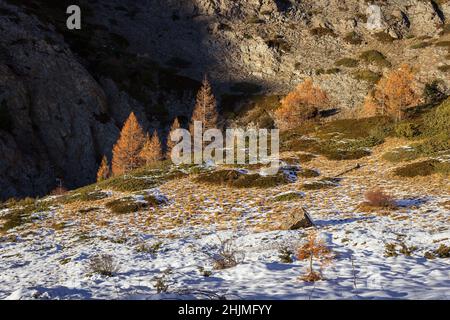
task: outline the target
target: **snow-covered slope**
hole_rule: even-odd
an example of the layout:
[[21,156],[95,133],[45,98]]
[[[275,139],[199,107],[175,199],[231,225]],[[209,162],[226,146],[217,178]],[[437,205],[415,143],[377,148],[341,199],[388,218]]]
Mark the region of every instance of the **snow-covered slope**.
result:
[[[168,202],[156,208],[147,208],[131,214],[114,214],[104,206],[113,199],[129,197],[129,193],[109,191],[99,200],[69,202],[62,197],[41,200],[50,207],[43,212],[33,214],[30,222],[9,230],[0,240],[0,298],[19,299],[180,299],[187,298],[210,299],[226,298],[253,299],[450,299],[450,262],[448,258],[430,259],[429,253],[450,244],[450,191],[447,177],[437,176],[402,179],[392,176],[393,165],[382,160],[380,151],[375,150],[372,156],[359,161],[363,168],[344,175],[336,188],[308,191],[302,189],[303,183],[319,179],[298,177],[296,182],[265,189],[236,189],[199,183],[192,174],[170,180],[156,187],[132,193],[132,200],[143,203],[148,194],[167,198]],[[305,207],[313,218],[318,233],[335,255],[334,262],[323,270],[324,280],[309,284],[299,279],[306,271],[308,262],[295,259],[295,251],[305,240],[305,235],[314,228],[303,230],[279,230],[279,224],[287,213]],[[395,197],[398,208],[394,210],[381,209],[365,212],[359,207],[365,191],[380,184]],[[319,157],[304,166],[318,169],[322,176],[330,176],[355,165],[357,161],[331,161]],[[91,272],[92,257],[108,254],[117,267],[111,278]],[[234,254],[238,265],[222,270],[214,269],[214,259],[225,245]],[[301,191],[297,199],[279,202],[273,197],[292,191]],[[292,251],[293,262],[280,261],[281,251]],[[8,213],[6,208],[0,213],[3,217]]]

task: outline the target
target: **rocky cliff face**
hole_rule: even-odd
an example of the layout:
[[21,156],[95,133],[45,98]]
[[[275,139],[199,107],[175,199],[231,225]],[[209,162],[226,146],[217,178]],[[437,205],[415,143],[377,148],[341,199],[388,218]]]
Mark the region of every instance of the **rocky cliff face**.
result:
[[[85,48],[93,41],[98,41],[97,46],[108,45],[109,38],[105,40],[94,38],[103,34],[85,38],[91,31],[81,35],[58,32],[58,21],[45,20],[64,11],[59,10],[48,12],[41,11],[44,5],[36,10],[32,7],[19,7],[11,6],[2,1],[0,9],[0,28],[2,35],[0,42],[0,101],[1,105],[0,138],[0,198],[28,195],[44,195],[57,185],[57,179],[62,179],[66,188],[75,188],[94,181],[99,159],[103,153],[111,157],[111,148],[117,139],[121,126],[131,111],[135,111],[146,131],[163,127],[158,120],[169,121],[170,112],[153,112],[159,99],[170,101],[180,116],[191,103],[193,89],[186,88],[187,93],[181,97],[160,87],[144,92],[133,92],[137,96],[141,95],[148,99],[148,105],[119,88],[123,84],[110,78],[120,79],[108,73],[134,67],[119,59],[116,71],[110,69],[116,66],[104,60],[100,68],[95,60],[84,59],[83,49],[93,50],[92,57],[98,54],[109,56],[109,52],[99,52],[94,48]],[[168,72],[167,77],[171,76],[176,80],[184,79]],[[148,81],[160,75],[150,74]],[[192,79],[189,84],[195,87],[196,82]],[[146,59],[142,59],[142,64],[148,63]],[[66,15],[61,15],[62,23]],[[117,48],[107,49],[112,52]],[[130,58],[137,59],[133,54]],[[124,79],[132,80],[123,75]]]
[[[445,78],[446,74],[437,72],[437,67],[445,61],[444,57],[447,48],[430,47],[426,53],[410,47],[429,39],[437,39],[441,37],[450,13],[450,3],[446,1],[371,1],[343,0],[311,1],[267,0],[218,1],[211,0],[173,1],[128,1],[128,7],[134,14],[128,22],[116,26],[115,31],[130,40],[130,49],[136,52],[149,54],[163,64],[178,61],[181,73],[198,78],[206,71],[212,75],[218,85],[229,91],[242,92],[250,86],[238,86],[243,82],[253,84],[254,91],[259,85],[263,91],[284,92],[306,77],[312,76],[332,93],[339,107],[356,107],[371,85],[354,78],[352,71],[344,67],[337,72],[335,62],[343,58],[357,58],[364,51],[375,49],[383,53],[392,67],[401,62],[417,63],[417,58],[422,59],[420,76],[423,82],[433,78]],[[119,22],[125,13],[115,13],[99,6],[97,12],[103,12],[103,23],[112,17]],[[372,65],[363,66],[377,73],[382,73],[387,65]]]
[[[104,154],[111,156],[111,149],[128,114],[135,111],[146,130],[158,129],[163,138],[168,124],[178,115],[186,122],[189,118],[198,81],[205,72],[209,74],[218,95],[227,94],[246,96],[250,94],[284,93],[307,77],[311,77],[330,93],[337,107],[350,112],[359,106],[373,85],[373,79],[404,61],[418,67],[418,79],[424,84],[433,80],[441,80],[444,87],[450,83],[448,71],[450,2],[409,0],[405,1],[311,0],[206,0],[76,1],[82,7],[83,21],[81,31],[68,31],[65,27],[65,10],[72,1],[0,0],[0,182],[0,198],[28,195],[43,195],[55,186],[58,177],[69,189],[93,182],[100,158]],[[383,60],[364,60],[360,54],[375,49],[384,56]]]

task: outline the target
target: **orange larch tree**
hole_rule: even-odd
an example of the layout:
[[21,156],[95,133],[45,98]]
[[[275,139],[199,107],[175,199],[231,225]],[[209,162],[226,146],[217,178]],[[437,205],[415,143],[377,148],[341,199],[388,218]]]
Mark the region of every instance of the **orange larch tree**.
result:
[[162,147],[156,129],[151,138],[147,133],[147,135],[142,149],[140,153],[140,156],[143,162],[147,165],[148,165],[154,162],[160,161],[164,160],[163,159]]
[[176,130],[181,128],[178,118],[175,118],[175,119],[170,129],[169,134],[167,138],[166,159],[167,158],[168,160],[171,156],[172,149],[175,147],[176,143],[171,140],[171,133]]
[[[330,249],[328,248],[323,240],[319,239],[316,231],[311,231],[308,235],[307,242],[302,246],[298,249],[297,256],[298,260],[309,260],[309,265],[307,274],[306,274],[300,278],[307,282],[314,282],[323,278],[321,272],[323,268],[331,263],[334,257]],[[314,271],[314,258],[320,263],[320,272]]]
[[190,127],[190,131],[193,132],[193,126],[195,121],[199,121],[202,122],[203,130],[217,128],[219,116],[217,110],[217,103],[210,84],[206,76],[205,77],[201,87],[197,95],[195,108],[192,115]]
[[320,110],[329,107],[330,103],[330,100],[326,92],[319,87],[314,85],[312,79],[306,79],[303,83],[299,84],[295,90],[287,95],[281,102],[281,106],[275,112],[275,119],[279,128],[283,130],[288,130],[300,126],[303,122],[314,118],[318,115]]
[[134,113],[132,112],[123,127],[119,139],[113,148],[112,171],[113,175],[120,175],[137,168],[142,164],[140,153],[145,140],[145,136],[141,127],[138,122]]
[[413,70],[408,64],[403,64],[397,69],[392,71],[380,80],[373,93],[373,103],[375,103],[377,107],[377,114],[384,115],[388,115],[392,117],[397,121],[402,120],[405,110],[416,105],[420,102],[420,97],[416,92],[414,82],[415,78]]
[[97,182],[99,182],[108,179],[111,175],[111,170],[107,160],[106,156],[103,156],[99,169],[97,173]]
[[359,115],[363,118],[367,118],[377,116],[379,113],[379,106],[377,102],[374,97],[374,92],[372,91],[366,96],[363,107]]

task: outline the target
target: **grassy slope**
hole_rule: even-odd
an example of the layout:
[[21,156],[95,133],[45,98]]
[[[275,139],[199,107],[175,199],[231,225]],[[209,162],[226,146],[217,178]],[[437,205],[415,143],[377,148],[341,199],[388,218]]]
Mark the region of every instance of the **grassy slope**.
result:
[[[379,117],[374,118],[339,120],[321,124],[309,124],[299,129],[282,133],[282,151],[296,154],[287,158],[290,164],[304,164],[304,151],[311,155],[308,161],[318,156],[322,156],[331,161],[344,160],[357,160],[371,155],[371,149],[382,144],[388,137],[400,137],[411,147],[391,149],[383,155],[383,160],[398,164],[395,174],[400,177],[428,176],[437,173],[448,175],[450,171],[450,164],[446,160],[450,153],[450,97],[435,108],[419,108],[407,119],[397,124],[387,118]],[[50,202],[43,202],[33,199],[18,201],[12,200],[1,205],[0,209],[5,208],[12,209],[2,218],[7,222],[3,224],[2,231],[6,231],[27,222],[32,213],[49,210],[52,206],[61,206],[74,203],[95,203],[108,198],[107,190],[128,195],[142,194],[146,190],[160,186],[167,182],[187,177],[193,174],[198,177],[193,180],[201,184],[220,185],[232,188],[271,188],[290,183],[283,175],[272,177],[262,177],[256,171],[245,174],[223,169],[212,172],[204,168],[193,166],[174,167],[167,161],[133,171],[125,176],[120,176],[75,190]],[[329,178],[323,177],[315,179],[317,175],[305,175],[311,169],[304,168],[296,173],[299,178],[313,178],[304,185],[304,190],[337,185],[322,183]],[[133,208],[138,208],[128,199],[124,205]],[[252,167],[238,166],[248,169]]]

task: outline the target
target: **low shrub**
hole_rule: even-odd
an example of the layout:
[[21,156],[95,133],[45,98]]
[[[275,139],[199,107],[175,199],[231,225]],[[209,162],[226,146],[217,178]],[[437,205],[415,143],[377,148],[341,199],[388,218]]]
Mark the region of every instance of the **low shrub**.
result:
[[426,140],[425,142],[413,145],[419,154],[427,156],[433,156],[450,150],[450,144],[449,135],[445,133],[441,133]]
[[386,153],[382,156],[384,160],[395,163],[399,162],[415,160],[419,157],[419,154],[416,149],[412,148],[398,148]]
[[169,291],[169,285],[166,281],[164,276],[160,277],[156,277],[155,279],[156,281],[154,285],[154,286],[156,290],[157,294],[166,293]]
[[450,163],[448,162],[441,162],[437,164],[435,168],[435,172],[443,175],[450,176]]
[[411,138],[418,136],[421,133],[419,128],[420,128],[418,124],[409,122],[403,122],[405,123],[400,123],[394,128],[395,133],[398,137]]
[[369,64],[373,64],[378,66],[381,67],[391,67],[391,64],[384,55],[380,52],[376,50],[368,50],[360,54],[360,59],[365,62]]
[[146,195],[143,199],[147,202],[146,207],[154,207],[162,205],[166,203],[166,199],[152,195]]
[[108,194],[104,192],[96,190],[92,190],[92,188],[86,187],[87,188],[80,189],[66,195],[62,200],[63,203],[70,203],[78,201],[89,202],[97,201],[100,200],[104,199],[108,197]]
[[281,171],[277,175],[267,176],[262,176],[258,174],[250,174],[244,173],[234,170],[220,170],[209,173],[202,174],[195,178],[196,182],[211,184],[216,185],[224,185],[229,187],[242,188],[269,188],[289,183],[291,182]]
[[111,255],[101,254],[103,255],[98,255],[91,258],[89,262],[88,269],[91,273],[93,273],[101,275],[107,277],[111,277],[115,275],[119,270],[118,264],[114,261],[114,259]]
[[403,242],[401,242],[400,245],[401,249],[400,247],[399,253],[405,256],[410,257],[414,251],[415,252],[417,249],[417,247],[415,246],[408,246]]
[[450,246],[447,246],[443,244],[441,244],[439,248],[434,251],[435,255],[440,258],[450,258]]
[[432,43],[427,41],[424,41],[413,45],[412,44],[410,48],[413,49],[422,49],[428,47],[432,45]]
[[14,211],[5,215],[0,219],[4,221],[2,226],[0,229],[1,233],[6,232],[11,229],[15,228],[22,225],[23,224],[27,221],[28,216],[26,216],[22,213],[19,211]]
[[234,267],[239,264],[244,260],[243,253],[239,252],[236,248],[231,239],[227,239],[225,240],[221,240],[220,246],[217,254],[210,255],[213,262],[213,268],[216,270],[221,270],[230,268]]
[[303,151],[322,155],[331,160],[356,160],[370,155],[372,153],[365,148],[379,144],[378,140],[369,137],[369,138],[346,142],[338,141],[332,139],[328,140],[310,140],[302,139],[291,141],[289,141],[282,146],[282,150],[297,151]]
[[77,211],[81,214],[85,214],[93,212],[98,211],[102,208],[98,207],[89,207],[87,208],[80,209]]
[[380,116],[376,117],[355,119],[343,119],[325,123],[322,127],[318,129],[318,133],[327,134],[339,133],[341,138],[348,139],[365,139],[368,135],[383,139],[389,135],[393,129],[394,123],[390,118]]
[[136,247],[136,252],[141,253],[146,253],[155,256],[159,251],[160,250],[163,243],[161,242],[157,242],[150,245],[143,243],[142,243]]
[[374,36],[379,42],[386,43],[391,43],[396,39],[392,37],[392,36],[385,32],[378,32],[374,34]]
[[50,195],[53,196],[60,196],[64,195],[68,193],[68,190],[65,188],[60,186],[56,188],[50,192]]
[[313,36],[321,37],[325,36],[329,36],[336,37],[336,35],[334,31],[332,29],[324,27],[317,27],[310,30],[310,34]]
[[[387,257],[396,257],[400,255],[398,254],[401,254],[407,257],[410,257],[414,251],[415,252],[418,248],[415,246],[408,246],[403,242],[398,243],[400,244],[392,243],[386,243],[385,246],[385,251],[384,256]],[[397,248],[400,247],[400,249]]]
[[348,32],[344,37],[344,41],[350,44],[354,45],[358,45],[362,43],[363,41],[362,37],[357,33],[355,32]]
[[339,67],[343,67],[354,68],[358,66],[359,65],[359,61],[355,59],[349,58],[343,58],[335,62],[335,65]]
[[301,189],[304,190],[312,191],[316,190],[327,189],[337,187],[339,186],[339,179],[331,178],[323,178],[321,179],[316,181],[305,183],[301,186]]
[[126,198],[124,199],[119,199],[106,203],[105,206],[108,209],[113,213],[118,214],[125,214],[137,212],[143,209],[146,206],[142,203],[140,203],[136,202],[133,198]]
[[387,257],[397,257],[398,255],[396,248],[396,244],[394,243],[386,243],[385,246],[385,251],[384,256]]
[[341,69],[337,68],[332,68],[324,70],[324,73],[322,74],[337,74],[341,72]]
[[50,204],[46,202],[37,200],[31,198],[27,198],[20,201],[10,200],[6,205],[10,208],[8,212],[0,218],[0,220],[4,221],[2,226],[0,228],[0,232],[7,232],[7,231],[15,228],[32,221],[31,216],[34,213],[44,212],[50,210]]
[[106,180],[98,184],[99,187],[107,189],[111,189],[116,191],[125,192],[133,192],[148,189],[155,187],[159,183],[155,179],[149,178],[140,178],[130,177],[120,176],[122,177],[117,177]]
[[321,154],[323,154],[327,159],[332,160],[355,160],[363,158],[371,155],[371,152],[365,149],[359,148],[353,148],[350,146],[347,150],[345,144],[343,148],[339,148],[339,146],[335,145],[330,146],[330,144],[322,150]]
[[291,50],[291,46],[286,40],[279,38],[275,38],[267,40],[266,41],[266,45],[270,48],[279,52],[284,52],[286,53],[290,51]]
[[162,198],[151,195],[148,195],[144,197],[145,202],[137,202],[134,198],[130,197],[119,199],[114,200],[109,202],[105,204],[105,207],[113,213],[118,214],[125,214],[130,213],[137,212],[150,207],[156,207],[165,203],[166,202]]
[[370,190],[365,193],[366,204],[373,207],[380,207],[384,208],[393,207],[395,206],[395,202],[391,196],[387,194],[381,189],[377,188],[377,189]]
[[288,192],[274,197],[273,201],[275,202],[294,201],[299,200],[297,199],[301,199],[305,196],[301,193],[297,192]]
[[423,126],[422,131],[424,137],[429,137],[429,141],[418,147],[426,154],[430,154],[441,151],[450,149],[450,98],[445,99],[440,105],[424,116]]
[[281,263],[289,264],[294,262],[293,261],[292,257],[294,253],[289,249],[285,247],[283,247],[279,249],[279,258]]
[[432,160],[427,160],[406,165],[402,167],[395,169],[394,173],[398,176],[403,177],[409,177],[426,176],[431,175],[437,173],[448,174],[450,171],[450,163],[446,162],[441,162],[437,160],[431,159]]
[[369,83],[374,85],[375,84],[382,78],[381,74],[374,72],[370,70],[360,70],[354,73],[353,72],[353,77],[358,80],[363,81],[369,82]]

